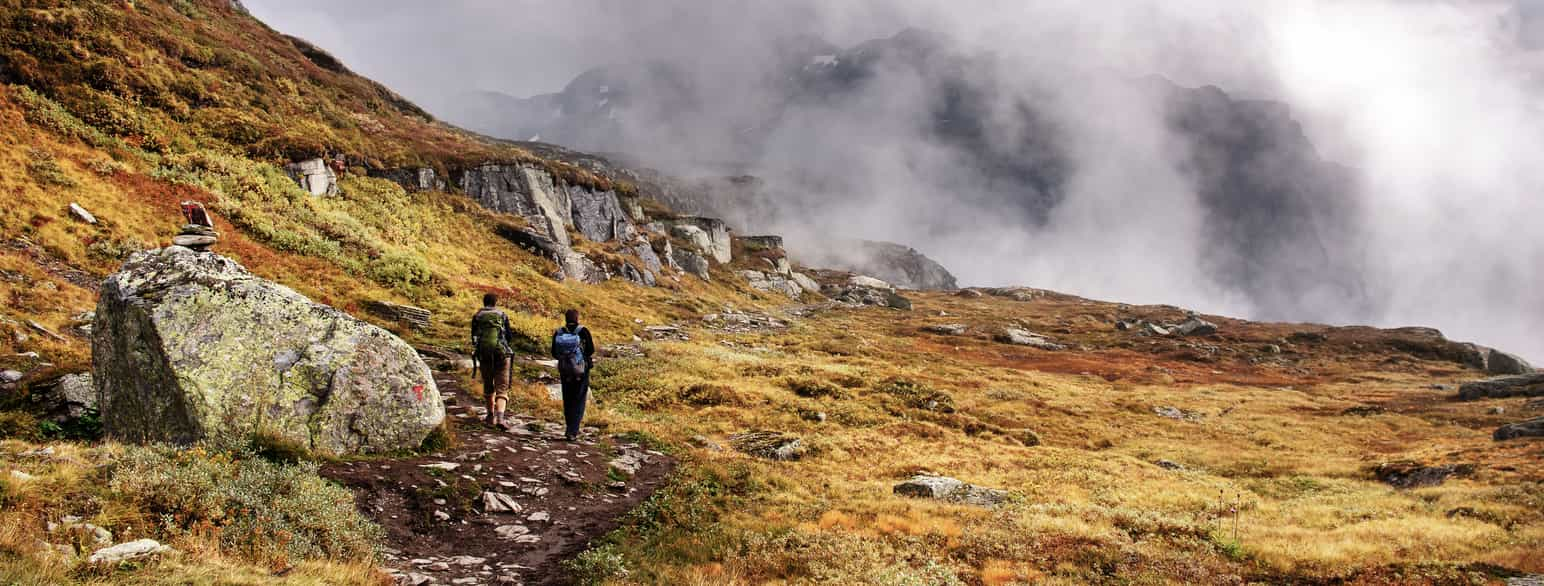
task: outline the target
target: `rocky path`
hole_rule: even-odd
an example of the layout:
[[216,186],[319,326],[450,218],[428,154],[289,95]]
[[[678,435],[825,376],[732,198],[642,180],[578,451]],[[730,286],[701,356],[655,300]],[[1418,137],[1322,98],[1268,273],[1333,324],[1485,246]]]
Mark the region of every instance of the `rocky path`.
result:
[[353,489],[361,509],[386,530],[386,570],[401,584],[567,584],[561,563],[585,549],[590,541],[618,527],[622,516],[662,486],[675,463],[668,457],[614,437],[602,437],[589,427],[576,443],[563,442],[559,425],[514,417],[515,430],[506,432],[481,425],[482,408],[471,406],[452,376],[436,372],[436,381],[445,397],[447,417],[455,423],[457,445],[439,454],[408,459],[352,461],[325,466],[321,473]]

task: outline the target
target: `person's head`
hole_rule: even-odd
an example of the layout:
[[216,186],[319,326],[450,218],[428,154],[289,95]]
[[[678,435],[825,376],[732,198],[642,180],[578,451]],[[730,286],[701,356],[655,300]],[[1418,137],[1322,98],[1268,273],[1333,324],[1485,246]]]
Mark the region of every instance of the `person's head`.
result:
[[579,324],[579,313],[577,309],[567,309],[564,314],[566,324]]
[[496,295],[492,293],[486,293],[483,297],[483,305],[486,307],[492,307],[496,306],[498,299]]

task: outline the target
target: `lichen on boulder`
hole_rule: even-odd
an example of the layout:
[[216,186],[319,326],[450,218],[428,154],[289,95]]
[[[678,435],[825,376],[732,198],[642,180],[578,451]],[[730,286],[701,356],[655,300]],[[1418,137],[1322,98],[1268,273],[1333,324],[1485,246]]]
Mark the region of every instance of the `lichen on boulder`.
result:
[[312,301],[287,287],[256,277],[239,264],[220,255],[173,246],[134,254],[119,271],[103,282],[93,337],[93,371],[105,433],[125,441],[187,443],[207,438],[248,437],[260,433],[296,442],[320,454],[378,453],[416,447],[444,419],[444,408],[429,370],[413,348],[389,332]]

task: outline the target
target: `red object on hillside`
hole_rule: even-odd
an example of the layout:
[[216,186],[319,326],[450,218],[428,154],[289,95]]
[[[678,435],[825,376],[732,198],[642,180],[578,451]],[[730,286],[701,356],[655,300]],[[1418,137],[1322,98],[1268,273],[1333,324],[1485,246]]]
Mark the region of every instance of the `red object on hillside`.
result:
[[192,201],[185,201],[181,203],[181,210],[188,224],[211,227],[213,227],[212,221],[204,207],[200,202]]

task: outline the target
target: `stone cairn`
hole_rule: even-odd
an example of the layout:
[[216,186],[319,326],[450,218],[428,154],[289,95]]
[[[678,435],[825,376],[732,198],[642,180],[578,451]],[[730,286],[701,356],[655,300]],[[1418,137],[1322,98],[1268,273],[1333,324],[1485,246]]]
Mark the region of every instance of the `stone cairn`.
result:
[[178,235],[173,238],[173,244],[201,252],[217,242],[219,234],[214,228],[211,218],[201,203],[194,201],[186,201],[181,203],[181,209],[186,221]]

